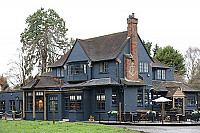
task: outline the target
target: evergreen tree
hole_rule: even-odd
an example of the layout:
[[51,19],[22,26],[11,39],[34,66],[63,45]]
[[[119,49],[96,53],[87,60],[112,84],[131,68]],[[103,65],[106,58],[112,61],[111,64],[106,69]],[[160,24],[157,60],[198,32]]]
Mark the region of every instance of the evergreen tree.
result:
[[26,56],[26,60],[28,67],[29,70],[32,71],[34,66],[37,66],[41,72],[41,73],[46,72],[47,69],[47,65],[49,65],[53,63],[62,55],[68,51],[71,47],[71,43],[69,43],[67,38],[66,37],[67,28],[65,26],[65,22],[53,9],[49,9],[45,11],[43,8],[41,8],[27,18],[26,21],[27,27],[21,35],[21,42],[23,43],[23,47],[22,48],[23,52]]
[[181,53],[179,53],[179,51],[174,49],[172,46],[167,46],[163,48],[159,48],[159,50],[157,51],[155,56],[153,57],[155,58],[159,61],[168,66],[174,66],[175,68],[178,72],[178,74],[182,74],[181,75],[185,74],[186,70],[185,69],[184,59]]
[[149,55],[151,55],[151,52],[152,42],[147,41],[146,43],[143,39],[143,43]]

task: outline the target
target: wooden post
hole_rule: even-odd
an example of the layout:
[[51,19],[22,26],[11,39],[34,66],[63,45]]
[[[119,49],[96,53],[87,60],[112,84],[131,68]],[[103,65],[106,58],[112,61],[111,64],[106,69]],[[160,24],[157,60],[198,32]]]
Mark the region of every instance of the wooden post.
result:
[[33,92],[33,120],[35,120],[35,89]]
[[121,102],[119,102],[119,121],[121,124]]
[[164,121],[164,103],[162,101],[162,125]]
[[25,118],[25,92],[23,90],[23,118]]
[[173,108],[175,108],[175,98],[173,96]]
[[15,119],[15,111],[12,112],[13,118],[14,121]]
[[5,112],[5,120],[7,120],[7,112]]
[[55,124],[55,111],[54,108],[55,110],[54,105],[54,101],[52,101],[52,110],[53,120],[53,124]]
[[44,120],[48,120],[46,118],[46,95],[44,91]]
[[185,116],[185,98],[183,96],[183,106],[182,104],[183,108],[183,116]]

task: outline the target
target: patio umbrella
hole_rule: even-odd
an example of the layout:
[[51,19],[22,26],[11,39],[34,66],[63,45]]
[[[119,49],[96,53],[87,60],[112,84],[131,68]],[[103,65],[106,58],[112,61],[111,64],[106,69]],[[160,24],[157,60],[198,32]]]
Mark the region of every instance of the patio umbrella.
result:
[[162,104],[162,123],[163,125],[164,115],[164,102],[166,102],[173,101],[164,97],[160,97],[151,101],[157,102],[161,102]]

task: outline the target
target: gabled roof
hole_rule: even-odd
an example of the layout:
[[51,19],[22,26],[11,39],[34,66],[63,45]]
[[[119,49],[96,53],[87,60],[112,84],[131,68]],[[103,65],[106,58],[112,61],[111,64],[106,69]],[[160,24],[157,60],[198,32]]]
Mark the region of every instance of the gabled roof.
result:
[[67,53],[62,56],[60,56],[62,57],[53,64],[48,66],[50,68],[56,67],[60,67],[64,65],[71,51],[71,48]]
[[124,48],[128,41],[128,34],[126,30],[125,32],[121,32],[107,35],[93,38],[88,39],[84,40],[79,39],[78,41],[86,54],[91,61],[95,61],[108,60],[117,58],[121,52]]
[[200,90],[194,89],[180,82],[174,81],[152,81],[153,85],[153,89],[156,91],[168,91],[168,88],[175,88],[179,87],[183,90],[181,91],[190,92],[199,92]]
[[120,84],[112,79],[113,78],[102,78],[98,79],[94,79],[87,81],[84,82],[71,84],[69,83],[62,86],[64,88],[69,88],[73,87],[71,88],[75,87],[79,88],[80,87],[85,87],[100,86],[110,85],[115,86],[120,86]]
[[160,68],[164,68],[168,69],[169,67],[163,64],[157,60],[155,59],[152,60],[156,63],[153,63],[152,67]]
[[21,88],[24,89],[37,89],[52,88],[60,88],[62,84],[63,86],[64,82],[58,78],[50,76],[38,76],[26,85]]

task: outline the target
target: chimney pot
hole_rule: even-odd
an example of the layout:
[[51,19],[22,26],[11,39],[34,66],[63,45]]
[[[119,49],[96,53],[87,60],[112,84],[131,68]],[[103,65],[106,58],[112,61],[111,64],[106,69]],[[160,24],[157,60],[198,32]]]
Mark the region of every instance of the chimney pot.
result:
[[134,13],[132,13],[133,18],[135,18]]

